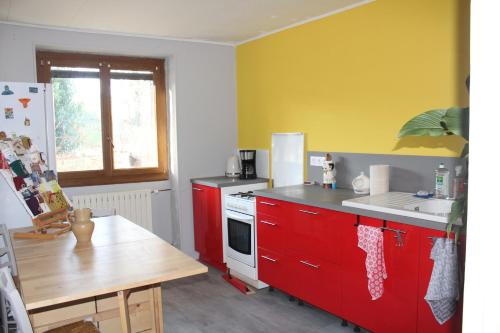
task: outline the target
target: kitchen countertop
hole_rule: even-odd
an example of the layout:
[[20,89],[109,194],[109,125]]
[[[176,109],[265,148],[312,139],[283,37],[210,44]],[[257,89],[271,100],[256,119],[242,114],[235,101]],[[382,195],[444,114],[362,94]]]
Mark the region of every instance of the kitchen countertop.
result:
[[214,177],[196,178],[191,179],[191,183],[196,184],[219,188],[234,186],[248,185],[252,184],[267,183],[269,179],[265,178],[247,179],[232,178],[223,176]]
[[360,197],[367,195],[359,195],[354,193],[352,189],[325,189],[318,185],[297,185],[295,186],[290,186],[254,191],[257,196],[265,197],[280,200],[322,208],[364,216],[370,217],[422,227],[438,230],[446,230],[446,224],[422,219],[381,212],[358,208],[342,206],[342,201]]

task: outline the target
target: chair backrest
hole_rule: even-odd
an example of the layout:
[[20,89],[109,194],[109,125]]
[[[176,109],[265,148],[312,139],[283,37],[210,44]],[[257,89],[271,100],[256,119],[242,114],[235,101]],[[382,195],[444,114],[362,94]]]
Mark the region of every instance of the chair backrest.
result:
[[33,333],[33,332],[26,309],[18,291],[16,288],[9,269],[6,267],[2,267],[4,268],[0,268],[0,289],[5,299],[9,302],[12,313],[16,321],[17,329],[17,333]]
[[98,218],[99,217],[104,217],[116,215],[116,209],[114,208],[92,208],[92,217]]
[[8,259],[6,263],[7,264],[0,264],[0,268],[6,265],[10,267],[12,271],[12,275],[17,276],[17,269],[14,255],[10,237],[8,230],[5,224],[0,224],[0,236],[2,237],[3,243],[4,248],[0,248],[0,257],[7,253]]

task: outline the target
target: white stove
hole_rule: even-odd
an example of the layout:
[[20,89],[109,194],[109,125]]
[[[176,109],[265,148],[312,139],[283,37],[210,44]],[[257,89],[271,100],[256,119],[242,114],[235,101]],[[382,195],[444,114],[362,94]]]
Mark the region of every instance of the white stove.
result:
[[255,203],[256,201],[255,196],[252,191],[243,193],[243,192],[232,194],[226,196],[226,209],[227,209],[245,214],[252,215],[250,216],[255,216],[255,207],[256,207]]
[[225,247],[226,263],[233,275],[236,271],[241,279],[257,288],[261,288],[267,286],[258,280],[257,267],[256,224],[255,220],[256,210],[256,198],[252,191],[248,192],[242,192],[225,195],[225,219],[223,222],[225,225]]

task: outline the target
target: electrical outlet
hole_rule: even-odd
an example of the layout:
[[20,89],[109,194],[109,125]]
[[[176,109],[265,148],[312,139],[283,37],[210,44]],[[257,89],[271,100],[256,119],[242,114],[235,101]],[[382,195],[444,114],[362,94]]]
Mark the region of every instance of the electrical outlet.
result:
[[325,157],[323,156],[311,156],[310,159],[310,165],[313,166],[323,166],[324,160],[325,162]]

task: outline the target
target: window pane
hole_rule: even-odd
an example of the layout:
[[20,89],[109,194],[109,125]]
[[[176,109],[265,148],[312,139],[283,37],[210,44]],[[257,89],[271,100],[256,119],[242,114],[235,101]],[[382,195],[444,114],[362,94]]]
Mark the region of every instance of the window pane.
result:
[[51,69],[55,109],[56,162],[58,172],[72,171],[103,170],[102,132],[101,127],[101,105],[99,70],[91,68],[74,68],[52,67]]
[[113,141],[114,147],[114,165],[115,169],[158,167],[157,128],[156,120],[155,87],[153,80],[153,73],[146,71],[137,71],[111,70],[111,98]]

